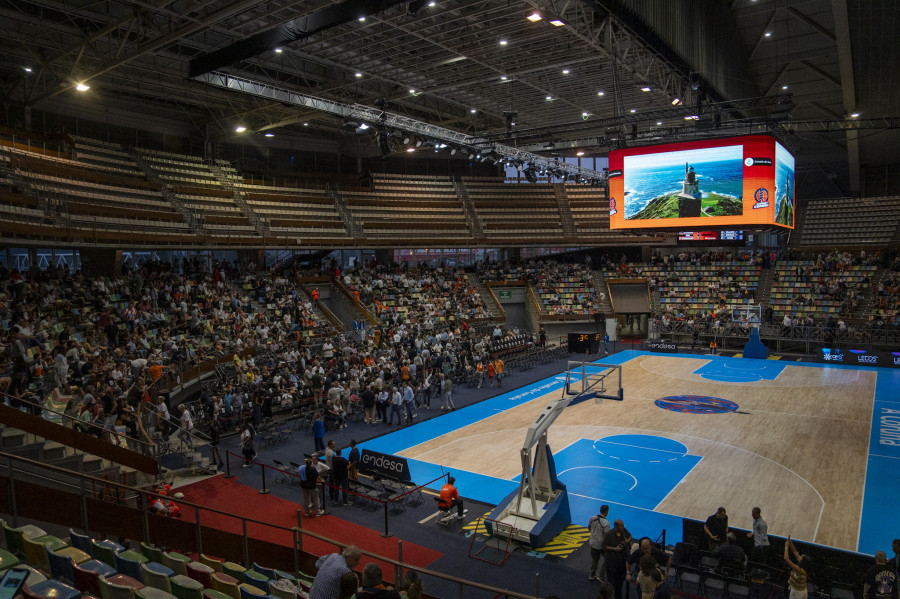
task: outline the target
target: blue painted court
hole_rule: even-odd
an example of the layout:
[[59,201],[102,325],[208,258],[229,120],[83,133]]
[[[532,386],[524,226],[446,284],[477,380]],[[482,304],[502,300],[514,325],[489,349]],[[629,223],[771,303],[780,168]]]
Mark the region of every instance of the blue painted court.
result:
[[[559,479],[568,487],[573,522],[583,524],[605,503],[614,509],[616,518],[622,518],[636,536],[643,534],[655,536],[661,529],[666,528],[668,543],[677,542],[681,536],[681,517],[653,511],[701,461],[703,456],[690,454],[684,444],[666,437],[649,434],[626,434],[579,440],[566,447],[553,449]],[[758,381],[775,381],[787,366],[877,371],[877,380],[858,547],[859,552],[872,554],[878,549],[888,548],[900,527],[896,506],[900,486],[900,370],[840,365],[829,365],[666,353],[666,357],[700,358],[710,361],[691,373],[710,381],[745,385]],[[556,399],[566,377],[557,375],[470,406],[363,443],[360,447],[384,453],[397,454],[423,442],[457,430],[550,393]],[[504,480],[453,467],[453,474],[463,495],[491,505],[497,504],[518,486],[518,478]],[[412,480],[423,483],[437,478],[447,471],[440,464],[408,459]],[[622,364],[637,357],[657,354],[635,351],[624,351],[603,359],[603,363]],[[696,410],[705,406],[699,401],[717,399],[700,397],[685,401]],[[624,380],[625,396],[628,403],[628,383]],[[723,413],[700,410],[693,414]],[[484,450],[489,459],[491,448],[487,445]],[[682,398],[695,398],[699,396],[676,396]]]

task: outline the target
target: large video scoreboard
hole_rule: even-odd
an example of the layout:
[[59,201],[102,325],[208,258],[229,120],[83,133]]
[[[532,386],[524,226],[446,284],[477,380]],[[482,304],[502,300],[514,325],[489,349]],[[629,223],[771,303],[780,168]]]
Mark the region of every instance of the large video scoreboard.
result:
[[709,228],[728,227],[741,229],[775,225],[788,228],[794,228],[794,157],[771,136],[747,136],[741,137],[633,148],[611,152],[609,160],[610,229],[639,229],[656,228],[705,230]]

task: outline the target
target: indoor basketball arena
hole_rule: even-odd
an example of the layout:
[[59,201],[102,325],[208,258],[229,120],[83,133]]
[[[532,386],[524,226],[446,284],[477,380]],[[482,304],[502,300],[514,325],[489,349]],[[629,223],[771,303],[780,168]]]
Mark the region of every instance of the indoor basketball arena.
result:
[[404,0],[1,0],[0,77],[0,483],[2,599],[545,599],[897,599],[900,572],[900,163],[898,5],[884,0]]

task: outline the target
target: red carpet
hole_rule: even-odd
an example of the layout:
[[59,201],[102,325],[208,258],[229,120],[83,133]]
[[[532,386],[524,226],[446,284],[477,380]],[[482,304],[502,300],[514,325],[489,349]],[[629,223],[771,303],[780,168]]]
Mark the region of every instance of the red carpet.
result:
[[[297,527],[297,511],[301,505],[271,494],[261,495],[257,489],[241,484],[236,478],[226,479],[222,475],[176,489],[184,494],[186,501],[228,512],[236,516],[251,518],[287,528]],[[397,537],[383,538],[378,531],[343,520],[331,514],[318,518],[303,519],[303,528],[346,544],[355,544],[365,550],[394,559],[398,559],[398,541]],[[404,562],[424,568],[443,555],[440,551],[404,541]],[[248,535],[254,538],[288,546],[292,545],[291,533],[264,525],[248,523]],[[201,512],[201,521],[203,525],[238,534],[242,532],[240,519],[209,512]],[[319,555],[334,552],[335,546],[306,536],[303,540],[303,550]],[[193,521],[193,510],[187,509],[183,511],[185,521]],[[392,573],[393,568],[381,563],[386,580]],[[363,564],[370,560],[364,557]]]

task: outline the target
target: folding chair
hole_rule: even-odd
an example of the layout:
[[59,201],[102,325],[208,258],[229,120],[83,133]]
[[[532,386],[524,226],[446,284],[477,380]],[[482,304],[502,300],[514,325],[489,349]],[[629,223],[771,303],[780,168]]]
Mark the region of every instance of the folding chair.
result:
[[288,472],[287,467],[284,463],[277,459],[273,459],[273,463],[276,470],[276,474],[274,478],[274,483],[284,483],[288,476]]

